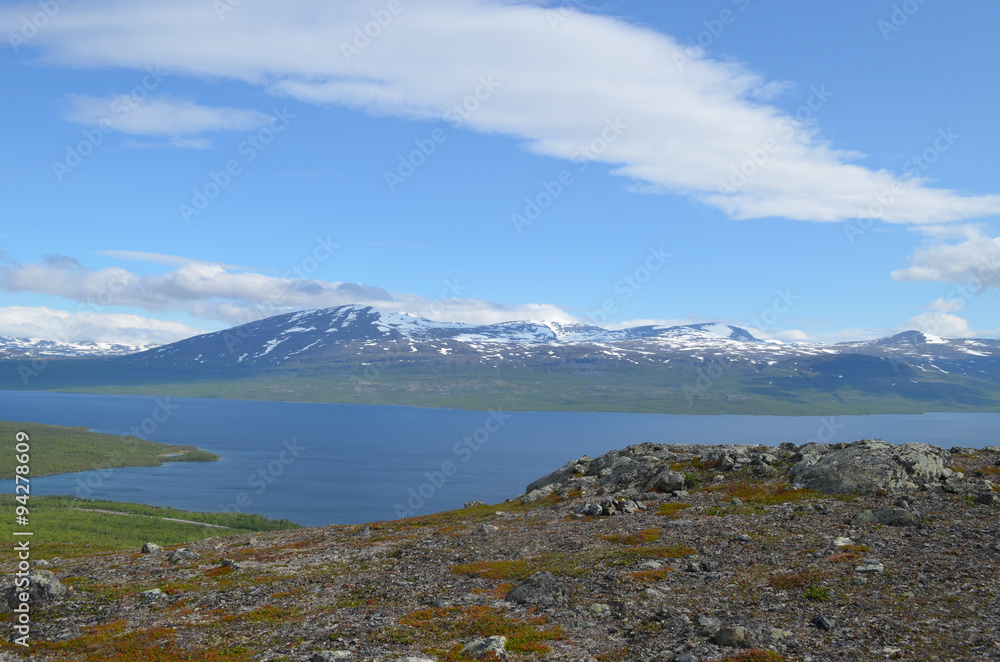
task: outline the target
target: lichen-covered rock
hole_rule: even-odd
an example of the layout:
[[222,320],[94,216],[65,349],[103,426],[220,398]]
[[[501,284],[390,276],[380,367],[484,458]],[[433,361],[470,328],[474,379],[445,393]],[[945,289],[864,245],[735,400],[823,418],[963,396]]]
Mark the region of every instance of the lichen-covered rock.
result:
[[926,444],[910,443],[899,446],[876,440],[862,440],[825,452],[807,452],[792,468],[795,485],[828,494],[868,493],[880,490],[893,493],[915,490],[926,484],[933,483],[946,476],[945,462],[951,457],[944,449]]
[[922,519],[921,515],[904,508],[887,508],[889,509],[869,510],[862,510],[853,517],[851,521],[851,526],[864,526],[872,524],[879,524],[891,526],[920,526]]
[[476,656],[484,655],[487,653],[493,653],[497,655],[502,655],[506,650],[506,646],[507,638],[503,636],[493,636],[485,638],[477,639],[467,643],[460,651],[464,653],[469,653]]
[[169,562],[173,564],[181,564],[185,562],[198,559],[200,556],[197,552],[184,548],[178,548],[170,553],[168,557]]
[[792,636],[791,632],[762,624],[748,624],[722,628],[716,632],[712,639],[713,643],[721,646],[737,648],[766,647]]
[[27,592],[29,596],[29,604],[33,607],[55,600],[65,595],[68,590],[51,571],[35,570],[28,573],[29,586],[19,588],[12,586],[5,591],[4,598],[7,605],[12,609],[16,608],[21,602],[19,598],[20,593]]
[[775,466],[792,458],[792,450],[743,445],[696,445],[690,444],[666,445],[647,442],[608,452],[595,459],[585,456],[570,462],[527,486],[521,502],[528,503],[553,493],[564,495],[571,490],[581,490],[595,494],[627,493],[632,494],[651,492],[670,493],[683,490],[686,482],[684,470],[678,471],[675,464],[678,460],[695,461],[691,470],[707,466],[726,472],[751,470],[761,475],[772,475],[778,472]]
[[535,573],[523,581],[508,593],[507,600],[515,603],[542,606],[550,606],[556,601],[557,597],[563,593],[562,582],[549,572],[541,571]]

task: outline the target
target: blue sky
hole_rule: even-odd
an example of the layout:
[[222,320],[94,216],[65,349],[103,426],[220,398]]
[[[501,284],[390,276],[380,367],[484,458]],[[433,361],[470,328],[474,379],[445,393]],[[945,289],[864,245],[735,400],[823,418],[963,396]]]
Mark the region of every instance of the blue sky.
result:
[[0,69],[4,80],[0,292],[0,335],[157,344],[291,310],[358,303],[440,319],[479,322],[525,319],[589,322],[609,327],[722,321],[785,341],[835,341],[876,337],[915,327],[936,335],[997,337],[1000,327],[1000,192],[995,161],[1000,151],[1000,51],[994,46],[1000,8],[995,2],[722,0],[696,3],[440,0],[335,3],[243,0],[54,0],[0,5]]

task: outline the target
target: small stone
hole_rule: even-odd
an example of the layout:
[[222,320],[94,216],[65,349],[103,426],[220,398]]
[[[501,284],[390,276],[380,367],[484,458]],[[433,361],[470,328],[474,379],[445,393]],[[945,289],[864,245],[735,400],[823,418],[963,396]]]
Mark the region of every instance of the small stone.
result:
[[154,543],[150,542],[145,542],[141,549],[141,553],[145,554],[158,552],[162,550],[162,547]]
[[200,559],[200,555],[196,552],[182,547],[171,552],[168,558],[169,562],[175,564],[180,564],[186,561]]
[[541,571],[535,573],[523,581],[508,593],[506,599],[511,602],[541,606],[548,606],[554,603],[558,595],[562,594],[562,582],[548,571]]
[[337,651],[327,650],[314,652],[310,658],[310,662],[333,662],[339,660],[345,660],[351,657],[351,651]]
[[659,562],[655,561],[647,561],[640,566],[641,568],[649,570],[658,570],[662,568],[663,564]]
[[859,573],[866,574],[881,573],[885,571],[885,566],[880,562],[868,559],[864,559],[864,563],[855,567],[855,571]]
[[832,630],[836,628],[836,621],[824,615],[817,615],[811,620],[811,624],[823,630],[828,631]]
[[705,615],[700,615],[695,619],[695,623],[701,630],[714,630],[722,627],[723,624],[721,620],[717,618]]
[[36,567],[39,567],[46,566],[50,565],[49,562],[43,559],[40,559],[33,562]]
[[142,591],[139,595],[141,600],[146,601],[152,601],[160,598],[166,595],[162,590],[158,588],[154,588],[146,591]]
[[228,559],[223,559],[221,563],[221,567],[231,568],[234,572],[243,568],[236,561],[227,558]]
[[838,547],[854,545],[855,543],[851,538],[847,537],[838,537],[834,539],[833,544]]
[[486,506],[487,504],[481,501],[470,501],[464,503],[464,508],[468,509],[477,507]]
[[488,534],[496,532],[500,529],[495,526],[485,523],[480,526],[479,531],[482,533]]
[[601,603],[596,603],[590,606],[589,611],[594,618],[605,618],[611,615],[611,609],[609,605]]
[[739,498],[738,497],[734,497],[731,501],[730,503],[733,505],[742,505],[743,501]]
[[466,644],[460,651],[464,653],[470,653],[474,655],[480,655],[488,653],[493,653],[499,655],[505,653],[507,638],[503,636],[493,636],[485,638],[477,639]]
[[880,509],[875,511],[867,510],[862,510],[853,517],[850,525],[858,527],[865,526],[871,524],[879,524],[891,526],[920,526],[922,518],[919,514],[906,509],[898,508]]

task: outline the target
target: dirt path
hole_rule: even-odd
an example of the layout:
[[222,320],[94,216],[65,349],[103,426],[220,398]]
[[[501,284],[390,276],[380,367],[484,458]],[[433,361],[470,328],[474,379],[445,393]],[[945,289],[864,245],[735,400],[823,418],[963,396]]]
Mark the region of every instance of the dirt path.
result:
[[[159,518],[160,520],[191,524],[211,528],[228,529],[229,527],[208,523],[165,517]],[[73,510],[89,512],[95,512],[126,516],[136,516],[136,514],[130,513],[126,513],[103,509],[73,508]],[[141,515],[147,517],[156,517],[147,515]]]

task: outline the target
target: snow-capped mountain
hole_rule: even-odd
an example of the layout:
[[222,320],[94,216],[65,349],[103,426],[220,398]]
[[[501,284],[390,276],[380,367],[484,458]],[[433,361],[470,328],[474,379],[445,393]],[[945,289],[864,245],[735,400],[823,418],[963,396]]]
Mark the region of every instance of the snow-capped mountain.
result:
[[528,321],[481,324],[439,322],[363,306],[352,305],[285,314],[127,355],[50,362],[44,371],[0,370],[0,388],[93,389],[107,387],[116,392],[332,402],[372,402],[446,407],[598,410],[688,413],[915,413],[925,411],[1000,411],[1000,340],[943,339],[913,331],[878,340],[830,345],[787,343],[759,339],[740,327],[711,323],[676,326],[653,325],[611,330],[584,324]]
[[584,324],[548,322],[505,322],[485,325],[437,322],[407,314],[386,312],[372,307],[350,305],[280,315],[230,329],[191,338],[131,356],[128,362],[145,364],[169,362],[190,365],[226,366],[275,366],[290,362],[312,362],[348,352],[356,356],[372,352],[391,352],[412,358],[416,355],[448,355],[479,359],[485,363],[506,359],[519,359],[567,348],[587,348],[599,354],[629,355],[635,360],[654,361],[653,356],[668,353],[780,357],[790,351],[788,346],[760,340],[742,328],[719,324],[698,324],[682,326],[645,326],[614,330]]
[[444,357],[487,366],[534,363],[572,356],[575,361],[610,358],[632,365],[661,365],[675,359],[695,362],[738,361],[764,366],[794,360],[811,364],[838,356],[859,354],[889,360],[904,360],[922,370],[1000,378],[1000,340],[940,339],[914,331],[879,340],[831,345],[784,343],[759,339],[740,327],[711,323],[676,326],[644,326],[612,330],[586,324],[524,321],[482,325],[433,321],[407,314],[388,312],[366,306],[350,305],[279,315],[242,326],[195,337],[127,357],[128,364],[224,368],[270,368],[290,364],[319,364],[382,361],[388,358],[399,361],[440,360]]
[[62,357],[104,357],[125,355],[143,351],[155,345],[135,345],[81,341],[82,342],[63,342],[34,338],[20,338],[0,336],[0,359],[21,359],[28,358],[32,359]]

